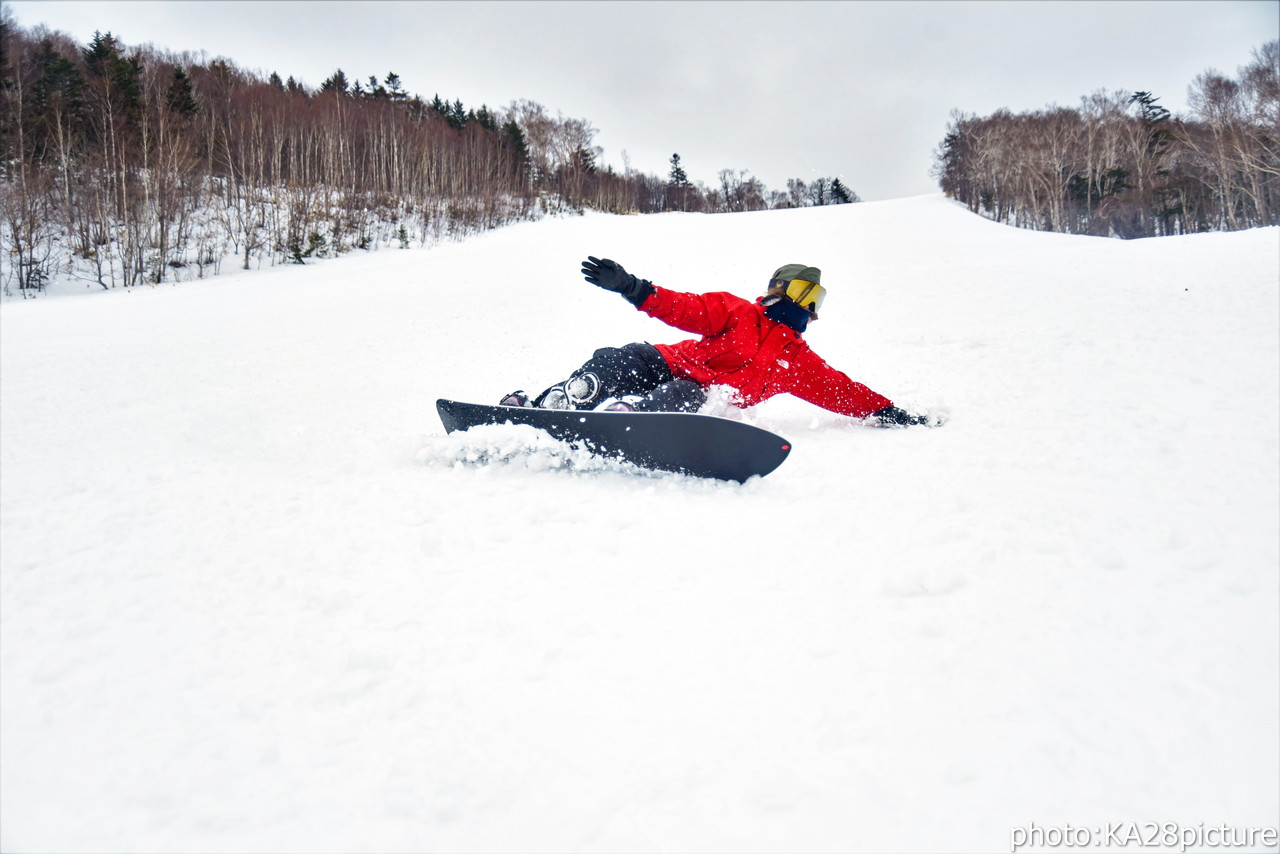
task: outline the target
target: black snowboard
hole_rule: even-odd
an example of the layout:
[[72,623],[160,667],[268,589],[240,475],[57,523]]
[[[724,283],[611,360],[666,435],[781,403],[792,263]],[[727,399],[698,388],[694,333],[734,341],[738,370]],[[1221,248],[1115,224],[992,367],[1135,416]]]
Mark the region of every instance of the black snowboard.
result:
[[727,418],[685,413],[639,412],[599,412],[583,410],[561,410],[477,404],[440,399],[436,406],[447,433],[487,424],[526,424],[542,430],[554,438],[599,455],[621,459],[649,469],[742,482],[753,476],[764,476],[776,469],[789,455],[791,442],[766,430]]

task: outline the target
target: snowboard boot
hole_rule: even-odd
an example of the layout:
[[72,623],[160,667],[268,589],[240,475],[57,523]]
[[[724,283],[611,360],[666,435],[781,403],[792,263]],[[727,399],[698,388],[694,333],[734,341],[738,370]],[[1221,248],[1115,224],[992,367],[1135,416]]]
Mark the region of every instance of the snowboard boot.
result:
[[500,401],[499,405],[503,406],[526,407],[533,407],[532,401],[526,393],[522,390],[518,390],[507,395]]
[[591,409],[598,403],[602,390],[602,385],[599,377],[593,373],[582,373],[571,377],[564,385],[564,391],[573,409]]
[[596,411],[609,412],[634,412],[644,399],[641,395],[624,395],[620,397],[611,397],[607,398],[596,407]]
[[533,402],[533,406],[540,408],[564,410],[573,408],[569,401],[562,384],[547,389]]
[[602,391],[602,383],[595,373],[580,373],[572,376],[567,380],[549,388],[536,398],[531,404],[539,408],[560,409],[592,409],[598,404]]

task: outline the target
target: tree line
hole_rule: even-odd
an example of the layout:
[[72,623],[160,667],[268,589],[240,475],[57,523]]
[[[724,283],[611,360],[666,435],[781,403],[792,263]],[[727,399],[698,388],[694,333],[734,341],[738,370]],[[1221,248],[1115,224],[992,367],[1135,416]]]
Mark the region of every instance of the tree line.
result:
[[837,178],[789,182],[787,191],[771,191],[743,170],[723,170],[716,188],[689,181],[675,155],[671,175],[660,177],[604,165],[589,121],[554,115],[536,101],[516,100],[506,110],[466,109],[461,101],[411,95],[395,72],[354,80],[339,69],[314,91],[292,78],[244,72],[229,61],[127,46],[111,34],[96,33],[87,46],[43,27],[25,31],[0,9],[0,277],[6,290],[36,291],[61,270],[107,288],[213,275],[230,256],[242,267],[302,262],[360,249],[428,243],[546,214],[591,209],[618,212],[754,210],[858,200]]
[[934,173],[943,192],[989,218],[1023,227],[1071,233],[1131,238],[1280,225],[1280,42],[1273,41],[1254,51],[1253,59],[1234,79],[1212,69],[1198,76],[1189,88],[1190,116],[1173,116],[1151,92],[1100,91],[1081,99],[1079,108],[1053,107],[1016,114],[1004,109],[985,117],[954,112],[944,140],[935,154]]

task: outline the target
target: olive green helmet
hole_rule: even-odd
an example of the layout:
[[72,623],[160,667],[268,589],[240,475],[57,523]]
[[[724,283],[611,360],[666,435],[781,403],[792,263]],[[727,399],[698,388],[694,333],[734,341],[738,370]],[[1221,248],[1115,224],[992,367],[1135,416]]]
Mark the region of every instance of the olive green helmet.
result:
[[816,319],[820,307],[825,298],[826,291],[820,284],[821,272],[819,268],[798,264],[789,264],[778,268],[770,279],[767,293],[787,298],[807,309]]

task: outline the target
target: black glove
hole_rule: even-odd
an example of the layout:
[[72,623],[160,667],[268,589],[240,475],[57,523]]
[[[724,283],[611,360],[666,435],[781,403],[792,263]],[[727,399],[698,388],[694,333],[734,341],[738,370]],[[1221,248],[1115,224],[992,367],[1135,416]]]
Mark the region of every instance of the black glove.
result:
[[902,427],[928,424],[928,416],[914,415],[891,404],[872,413],[872,417],[877,419],[877,426],[886,427]]
[[619,293],[637,308],[654,292],[655,288],[649,281],[640,279],[630,274],[620,265],[610,259],[599,259],[589,255],[587,260],[582,263],[582,272],[587,281],[603,289]]

